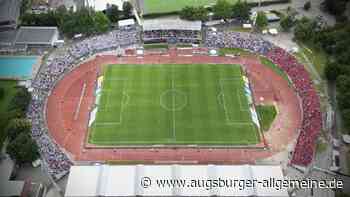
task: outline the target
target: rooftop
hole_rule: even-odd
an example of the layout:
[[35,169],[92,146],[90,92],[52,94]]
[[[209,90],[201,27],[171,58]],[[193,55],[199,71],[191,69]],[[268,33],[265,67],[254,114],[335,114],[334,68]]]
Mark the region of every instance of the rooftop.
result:
[[18,31],[16,38],[16,44],[51,44],[52,41],[54,37],[58,32],[58,31],[57,27],[42,27],[26,26],[22,26]]
[[[65,196],[69,197],[88,196],[213,196],[217,195],[224,196],[277,196],[282,197],[289,196],[285,188],[279,188],[265,187],[261,184],[256,184],[255,186],[242,188],[238,187],[217,187],[209,189],[205,187],[196,187],[196,189],[172,187],[160,187],[154,182],[157,180],[215,180],[223,179],[224,180],[256,180],[262,182],[271,178],[275,178],[275,180],[283,180],[284,178],[281,167],[276,165],[183,165],[117,165],[113,166],[105,165],[99,165],[97,166],[72,166],[70,170]],[[142,183],[146,176],[149,185],[146,188]]]
[[202,22],[200,21],[191,21],[183,20],[179,18],[158,18],[156,19],[152,19],[144,20],[143,23],[143,29],[144,31],[161,30],[185,30],[200,31],[202,26]]
[[18,16],[19,18],[20,10],[20,0],[0,0],[0,23],[10,21],[17,21]]
[[24,185],[24,181],[9,181],[10,177],[14,167],[14,163],[9,159],[2,159],[4,160],[0,160],[0,197],[5,196],[20,196],[22,192]]

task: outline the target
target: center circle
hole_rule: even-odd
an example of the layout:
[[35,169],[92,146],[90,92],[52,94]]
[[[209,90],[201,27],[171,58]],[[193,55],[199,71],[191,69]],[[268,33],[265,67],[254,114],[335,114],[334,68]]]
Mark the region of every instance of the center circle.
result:
[[173,90],[168,90],[162,93],[160,97],[160,105],[165,109],[169,111],[178,111],[183,109],[187,104],[187,96],[184,92],[177,90],[175,90],[171,89]]

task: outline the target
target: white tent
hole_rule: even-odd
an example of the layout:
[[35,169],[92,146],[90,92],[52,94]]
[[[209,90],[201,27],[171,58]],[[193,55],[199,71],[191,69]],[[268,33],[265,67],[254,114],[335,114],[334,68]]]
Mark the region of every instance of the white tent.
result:
[[135,23],[134,19],[126,19],[124,20],[119,20],[118,23],[119,28],[120,27],[131,26],[135,25]]
[[278,30],[274,28],[272,28],[268,30],[271,35],[277,35],[278,34]]
[[[286,188],[273,188],[265,186],[260,183],[266,180],[284,180],[282,170],[280,166],[262,165],[171,165],[120,165],[114,166],[101,165],[97,166],[72,166],[70,170],[65,196],[69,197],[94,196],[211,196],[215,195],[222,196],[256,196],[287,197],[288,195]],[[193,180],[197,181],[206,180],[204,185],[202,181],[202,186],[186,187],[160,187],[155,180],[185,180],[191,182]],[[257,180],[257,185],[249,187],[236,182],[234,187],[214,187],[213,180],[220,180],[231,181],[231,186],[236,179],[237,181]]]
[[252,27],[252,25],[250,24],[243,24],[243,28],[246,29],[251,29]]

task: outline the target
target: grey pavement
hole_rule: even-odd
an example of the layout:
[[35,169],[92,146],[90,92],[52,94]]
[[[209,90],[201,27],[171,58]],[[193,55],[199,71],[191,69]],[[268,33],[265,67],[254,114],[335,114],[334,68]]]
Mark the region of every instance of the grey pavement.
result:
[[295,8],[298,13],[299,13],[299,17],[304,16],[311,18],[313,18],[322,15],[326,21],[328,25],[334,25],[335,23],[335,18],[331,15],[322,11],[321,8],[321,4],[323,0],[311,0],[311,6],[310,10],[306,11],[303,8],[304,4],[310,0],[291,0],[291,2],[286,4],[279,4],[267,6],[257,7],[255,7],[251,10],[256,11],[262,11],[281,10],[285,10],[289,7]]

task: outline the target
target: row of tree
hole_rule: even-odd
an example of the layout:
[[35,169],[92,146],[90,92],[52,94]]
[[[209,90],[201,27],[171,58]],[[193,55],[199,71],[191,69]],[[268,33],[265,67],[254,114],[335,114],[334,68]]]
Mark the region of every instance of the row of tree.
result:
[[209,18],[209,12],[213,11],[212,12],[215,19],[226,19],[235,18],[241,20],[241,21],[250,19],[249,18],[250,10],[251,9],[247,2],[239,0],[239,1],[233,4],[232,4],[226,0],[218,0],[215,5],[211,8],[206,8],[202,6],[198,7],[196,7],[188,6],[182,9],[179,14],[182,19],[191,20],[196,20],[207,21]]
[[347,3],[350,1],[348,0],[324,0],[322,4],[325,11],[329,12],[330,14],[335,15],[336,19],[339,21],[345,22],[347,19],[345,12],[347,8]]
[[328,61],[324,71],[325,77],[331,82],[335,82],[337,89],[337,100],[339,108],[342,112],[344,125],[350,130],[350,59],[350,22],[340,23],[332,27],[323,26],[319,20],[311,20],[303,17],[296,25],[294,34],[296,39],[305,43],[312,43],[316,47],[325,51],[328,56]]
[[[35,142],[31,137],[31,123],[26,118],[26,111],[31,99],[31,94],[24,88],[20,87],[16,89],[16,93],[10,103],[7,110],[7,114],[2,114],[0,119],[2,128],[1,128],[8,141],[8,145],[6,148],[7,153],[9,154],[11,158],[15,160],[17,164],[21,164],[31,162],[39,157],[38,148]],[[0,95],[0,100],[4,97]]]
[[74,12],[72,9],[67,10],[65,6],[61,6],[54,11],[50,11],[46,13],[36,14],[27,12],[21,16],[21,24],[26,26],[58,26],[59,28],[66,36],[71,37],[76,34],[93,35],[91,34],[102,33],[108,31],[111,22],[113,23],[117,22],[121,18],[127,18],[131,16],[132,6],[130,2],[124,2],[123,7],[123,11],[120,11],[118,7],[115,5],[110,6],[105,12],[96,12],[92,9],[88,8],[82,8]]

